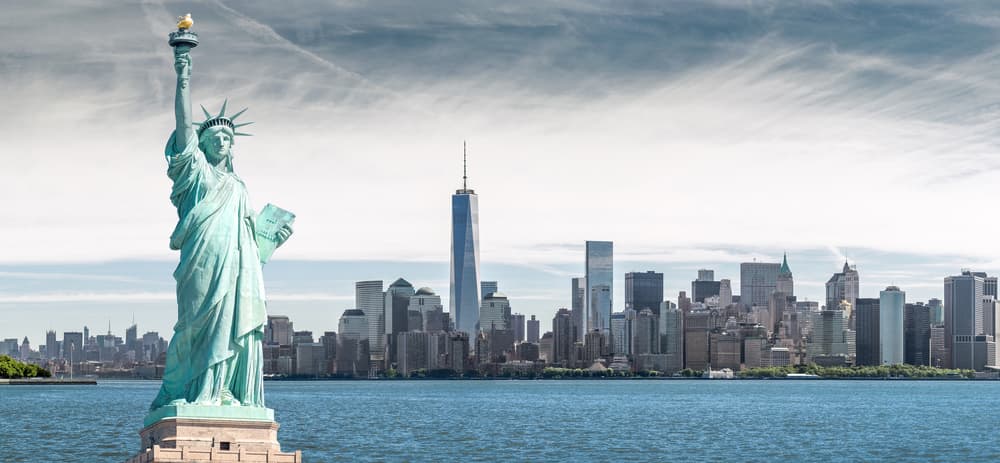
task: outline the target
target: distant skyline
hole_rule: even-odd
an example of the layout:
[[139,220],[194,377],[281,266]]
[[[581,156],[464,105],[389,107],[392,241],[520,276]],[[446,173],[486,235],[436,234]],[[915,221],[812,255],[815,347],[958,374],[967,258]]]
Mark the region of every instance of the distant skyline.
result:
[[823,302],[822,284],[849,259],[860,271],[862,297],[872,297],[892,283],[916,301],[942,296],[943,278],[965,268],[998,273],[1000,249],[970,238],[1000,226],[1000,217],[983,212],[983,201],[1000,195],[997,127],[1000,122],[1000,5],[988,2],[841,4],[786,2],[509,2],[500,7],[479,2],[297,3],[291,8],[259,0],[188,5],[125,4],[110,8],[88,3],[10,5],[0,20],[0,66],[9,110],[0,114],[4,169],[0,183],[6,221],[0,231],[0,309],[5,321],[0,337],[98,327],[135,316],[141,328],[168,333],[175,313],[171,272],[178,256],[166,246],[175,221],[162,150],[173,124],[171,52],[165,41],[177,15],[192,12],[202,43],[194,52],[194,104],[248,106],[255,137],[241,138],[234,147],[236,172],[250,185],[256,209],[270,202],[297,213],[296,235],[265,269],[271,312],[289,315],[303,330],[335,329],[340,312],[353,306],[353,281],[405,277],[416,286],[429,286],[447,300],[451,194],[462,185],[462,140],[468,140],[469,186],[479,194],[481,279],[498,280],[514,311],[540,317],[543,330],[557,308],[570,306],[570,278],[583,274],[585,240],[614,241],[614,311],[622,310],[624,273],[651,270],[664,272],[666,298],[674,300],[704,266],[739,286],[739,262],[778,261],[787,249],[798,295]]

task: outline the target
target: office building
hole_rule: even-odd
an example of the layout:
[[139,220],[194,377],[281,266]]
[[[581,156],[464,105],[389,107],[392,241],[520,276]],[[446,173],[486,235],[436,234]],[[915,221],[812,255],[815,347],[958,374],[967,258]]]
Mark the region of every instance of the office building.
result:
[[[855,304],[855,299],[859,298],[859,275],[855,267],[850,265],[845,261],[842,271],[834,274],[826,283],[826,306],[828,310],[835,310],[839,308],[842,301],[849,303],[852,310]],[[849,314],[848,326],[854,328],[854,316]]]
[[793,275],[788,264],[787,258],[787,254],[784,254],[782,263],[778,273],[776,291],[784,293],[787,296],[794,296],[794,290]]
[[880,292],[879,317],[879,340],[881,364],[892,365],[902,364],[904,360],[904,325],[905,293],[895,286],[890,286]]
[[267,317],[267,324],[265,327],[265,342],[269,344],[278,345],[292,345],[293,325],[288,316],[275,315]]
[[610,321],[612,309],[613,279],[613,243],[609,241],[587,241],[585,245],[586,250],[585,265],[586,271],[585,282],[586,286],[585,297],[585,312],[583,316],[583,333],[596,329],[606,332],[610,327]]
[[648,309],[655,314],[659,314],[660,303],[664,300],[663,279],[663,274],[653,271],[647,271],[645,272],[629,272],[625,274],[625,310],[631,309],[640,312],[645,309]]
[[415,371],[428,368],[428,349],[430,341],[430,335],[425,332],[401,332],[396,335],[397,337],[396,343],[397,349],[396,357],[397,361],[397,370],[403,377],[407,377]]
[[415,293],[413,286],[406,279],[399,278],[389,286],[384,294],[384,338],[386,343],[385,350],[388,354],[387,360],[391,363],[396,361],[396,354],[398,350],[395,344],[397,340],[397,334],[408,331],[409,327],[409,311],[410,299]]
[[46,330],[46,348],[43,354],[45,359],[55,359],[59,358],[60,345],[57,339],[57,333],[53,330]]
[[660,352],[666,356],[666,365],[665,372],[672,373],[680,370],[684,368],[684,358],[683,354],[684,350],[684,314],[678,309],[676,305],[668,301],[662,302],[659,322],[660,346]]
[[931,366],[931,307],[918,303],[916,304],[906,304],[904,315],[904,364]]
[[777,280],[781,265],[777,263],[767,263],[754,262],[750,263],[741,263],[740,268],[741,281],[740,290],[740,301],[743,306],[747,308],[754,306],[768,306],[771,294],[777,290]]
[[584,336],[584,329],[583,318],[586,311],[586,279],[583,277],[572,278],[571,285],[571,316],[575,332],[576,340],[583,340]]
[[711,311],[705,310],[699,310],[688,312],[684,318],[684,367],[694,370],[701,371],[705,370],[708,366],[710,361],[709,352],[710,346],[709,333],[713,326]]
[[355,307],[365,314],[368,333],[362,338],[369,341],[368,349],[373,358],[382,360],[385,342],[384,285],[383,280],[368,280],[355,282]]
[[719,281],[719,306],[722,308],[726,308],[734,303],[731,281],[728,279],[723,279]]
[[569,368],[573,366],[570,361],[575,338],[571,318],[571,313],[568,309],[562,308],[557,311],[553,320],[552,329],[552,357],[548,362]]
[[720,370],[726,368],[736,371],[740,370],[741,360],[741,349],[739,336],[733,332],[714,330],[710,335],[710,365],[713,370]]
[[498,282],[496,281],[480,281],[480,298],[486,298],[490,294],[499,291]]
[[509,300],[502,292],[494,292],[484,297],[480,311],[479,317],[480,323],[480,328],[482,332],[488,332],[491,330],[505,330],[510,329],[512,315]]
[[870,298],[857,298],[855,310],[856,322],[856,365],[874,366],[881,364],[880,337],[880,299]]
[[935,298],[930,298],[926,305],[929,307],[931,316],[931,325],[944,325],[944,315],[943,300]]
[[536,319],[535,315],[531,315],[530,319],[527,322],[526,335],[527,333],[527,342],[537,344],[540,340],[540,321]]
[[635,317],[635,311],[631,310],[621,312],[616,312],[611,314],[610,334],[610,351],[613,355],[624,356],[631,355],[632,322]]
[[823,365],[828,358],[834,358],[837,365],[848,364],[854,361],[856,354],[855,348],[856,344],[855,332],[847,328],[848,318],[843,310],[823,310],[813,314],[813,331],[811,341],[807,346],[808,356],[815,363]]
[[945,328],[943,324],[933,324],[930,328],[930,361],[931,366],[939,367],[943,367],[950,362],[948,356],[948,352],[945,347]]
[[516,342],[519,343],[525,341],[525,314],[512,314],[510,319]]
[[650,309],[643,309],[637,313],[632,323],[631,352],[632,356],[648,354],[656,354],[660,353],[660,348],[658,318],[656,314]]
[[[409,300],[408,308],[408,312],[418,312],[421,316],[422,321],[420,327],[408,327],[412,331],[442,331],[447,329],[447,325],[443,326],[443,305],[440,296],[435,293],[431,288],[423,287],[415,291]],[[434,326],[427,326],[430,324]]]
[[961,275],[946,277],[944,281],[944,306],[945,348],[949,357],[947,367],[962,369],[973,369],[975,364],[974,345],[976,336],[984,333],[983,301],[985,294],[985,277],[964,270]]
[[[68,360],[72,359],[75,362],[82,360],[83,356],[83,348],[84,344],[83,335],[81,332],[64,332],[63,337],[61,353],[62,357]],[[146,357],[145,360],[155,360],[155,354],[152,358]],[[5,354],[1,348],[0,350],[0,354]]]
[[720,296],[722,282],[714,280],[714,270],[702,269],[698,271],[698,278],[691,282],[691,301],[697,303],[704,303],[708,298]]
[[480,250],[478,222],[478,198],[474,191],[468,188],[464,157],[463,152],[463,186],[452,197],[452,217],[450,283],[450,314],[454,318],[456,330],[471,334],[469,339],[474,339],[479,327],[479,310],[481,304],[479,282]]

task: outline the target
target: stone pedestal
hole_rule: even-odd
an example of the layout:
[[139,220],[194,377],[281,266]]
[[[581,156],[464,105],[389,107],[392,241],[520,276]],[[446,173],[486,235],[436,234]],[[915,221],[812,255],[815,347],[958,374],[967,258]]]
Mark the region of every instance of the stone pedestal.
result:
[[139,432],[142,451],[126,463],[235,462],[258,463],[301,463],[301,452],[287,453],[281,451],[277,438],[278,425],[273,419],[273,410],[264,408],[180,405],[163,407],[150,413],[145,420],[146,426]]

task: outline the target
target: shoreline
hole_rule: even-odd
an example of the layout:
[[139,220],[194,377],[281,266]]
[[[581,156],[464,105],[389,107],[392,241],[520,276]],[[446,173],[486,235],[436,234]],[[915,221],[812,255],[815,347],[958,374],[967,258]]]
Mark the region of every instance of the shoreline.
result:
[[99,382],[95,379],[51,379],[47,378],[41,379],[26,378],[12,379],[0,378],[0,386],[19,386],[42,385],[95,385]]

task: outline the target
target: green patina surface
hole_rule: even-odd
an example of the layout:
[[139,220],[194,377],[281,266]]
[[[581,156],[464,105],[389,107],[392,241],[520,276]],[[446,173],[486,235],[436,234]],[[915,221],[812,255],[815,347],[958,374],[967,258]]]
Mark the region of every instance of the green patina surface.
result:
[[[189,83],[191,76],[191,49],[198,41],[179,41],[172,37],[177,79],[175,105],[175,128],[166,145],[167,174],[172,182],[171,201],[177,210],[178,222],[170,239],[170,248],[180,252],[180,261],[173,275],[176,282],[178,318],[168,350],[162,386],[145,420],[146,425],[167,417],[273,420],[273,411],[264,407],[262,372],[262,349],[263,329],[266,318],[262,264],[274,248],[284,243],[292,233],[290,223],[294,215],[282,210],[284,219],[258,222],[258,216],[251,207],[246,186],[233,169],[231,148],[239,127],[247,124],[234,122],[245,110],[227,116],[225,102],[216,116],[205,111],[206,121],[193,123]],[[196,37],[192,32],[182,31],[188,36]]]

